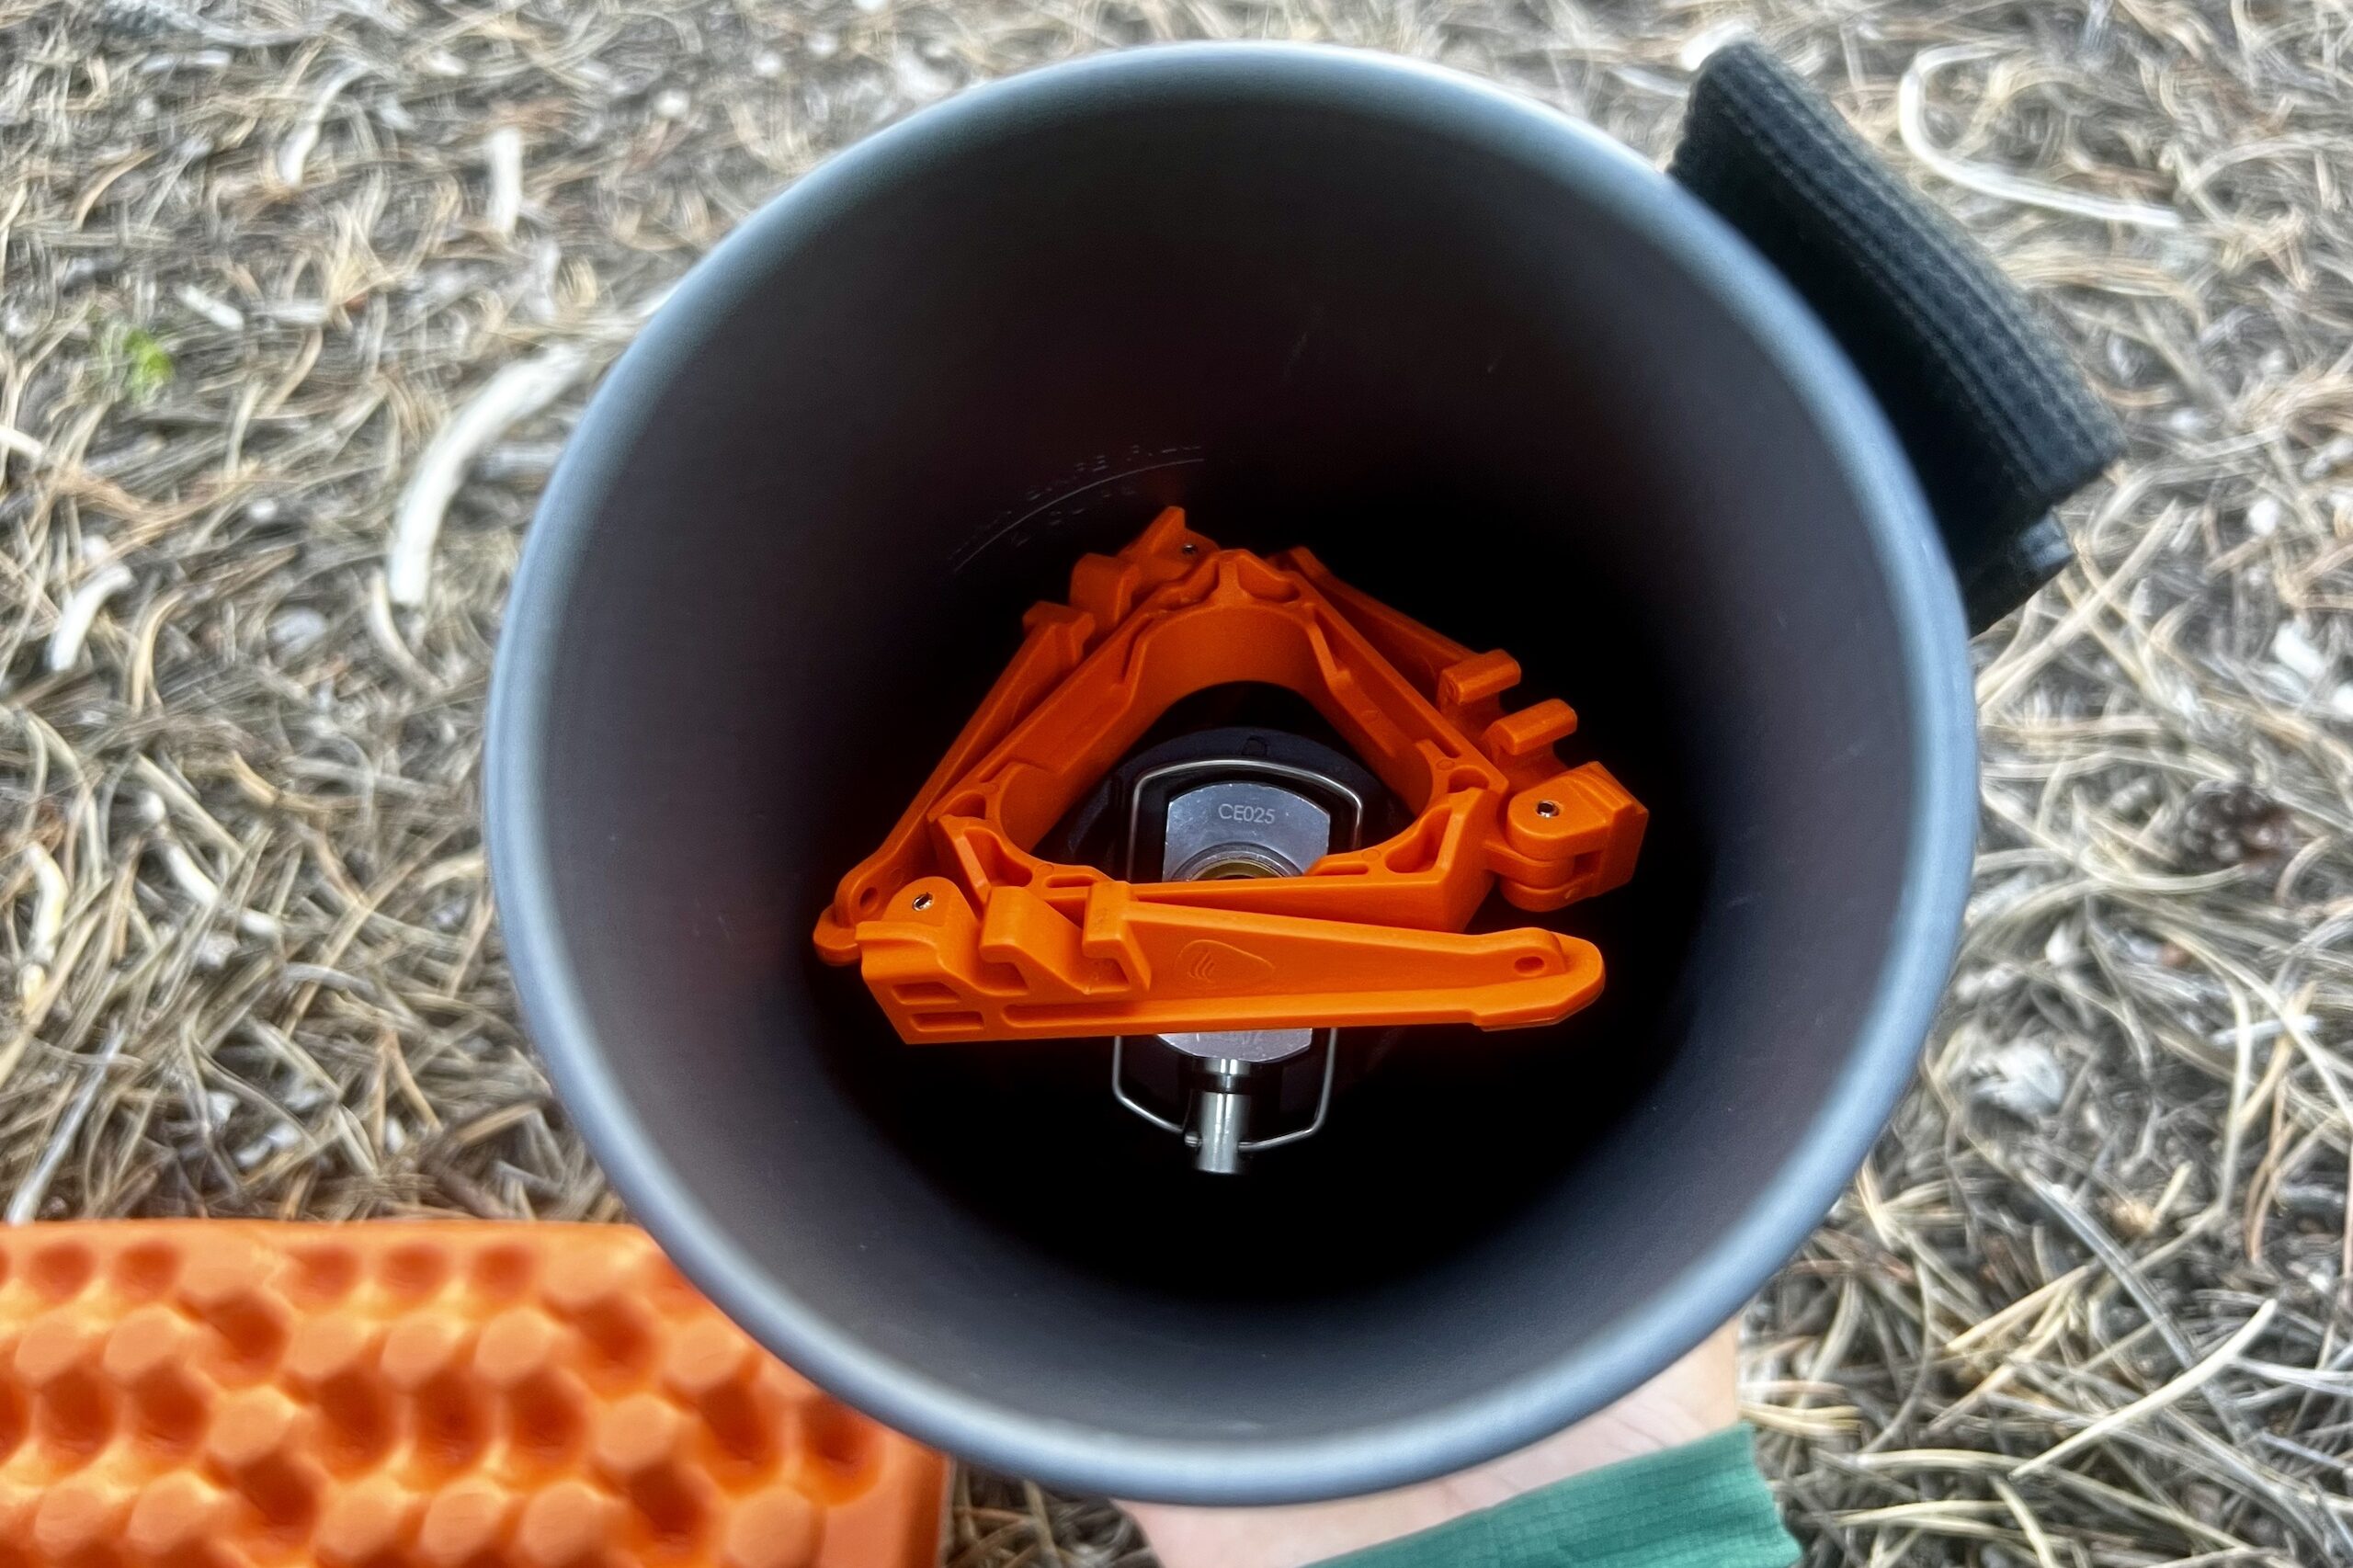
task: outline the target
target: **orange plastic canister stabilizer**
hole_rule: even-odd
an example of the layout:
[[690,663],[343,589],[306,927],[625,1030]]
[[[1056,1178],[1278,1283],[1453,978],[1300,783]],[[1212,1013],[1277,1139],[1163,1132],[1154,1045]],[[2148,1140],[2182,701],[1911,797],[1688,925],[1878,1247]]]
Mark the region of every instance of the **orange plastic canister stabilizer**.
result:
[[937,1562],[947,1471],[943,1459],[836,1404],[756,1346],[685,1283],[642,1233],[625,1227],[460,1221],[351,1225],[169,1221],[43,1224],[0,1231],[0,1561],[27,1568],[928,1568]]
[[[1521,673],[1504,652],[1473,653],[1339,582],[1304,549],[1268,557],[1215,546],[1170,507],[1117,556],[1086,555],[1073,570],[1069,602],[1032,606],[1019,650],[880,849],[844,877],[813,937],[828,962],[853,964],[908,1042],[1356,1024],[1467,1023],[1488,1028],[1554,1023],[1598,994],[1603,962],[1591,943],[1533,926],[1473,936],[1463,930],[1493,887],[1519,909],[1546,912],[1620,885],[1632,874],[1647,813],[1598,762],[1565,767],[1553,746],[1575,730],[1575,712],[1556,699],[1506,712],[1502,701]],[[1241,681],[1284,687],[1309,700],[1411,811],[1414,822],[1386,842],[1323,857],[1300,876],[1131,884],[1095,868],[1042,860],[1032,848],[1175,701],[1212,687]]]

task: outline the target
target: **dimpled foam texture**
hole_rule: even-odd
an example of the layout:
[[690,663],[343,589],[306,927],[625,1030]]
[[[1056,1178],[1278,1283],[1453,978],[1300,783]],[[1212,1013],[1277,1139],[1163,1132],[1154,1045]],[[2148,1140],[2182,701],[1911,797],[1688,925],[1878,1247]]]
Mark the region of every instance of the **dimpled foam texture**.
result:
[[240,1568],[316,1562],[333,1568],[614,1568],[631,1563],[768,1568],[915,1568],[937,1562],[946,1462],[833,1401],[758,1348],[686,1283],[642,1233],[626,1227],[460,1221],[328,1224],[169,1221],[46,1224],[0,1230],[0,1568]]

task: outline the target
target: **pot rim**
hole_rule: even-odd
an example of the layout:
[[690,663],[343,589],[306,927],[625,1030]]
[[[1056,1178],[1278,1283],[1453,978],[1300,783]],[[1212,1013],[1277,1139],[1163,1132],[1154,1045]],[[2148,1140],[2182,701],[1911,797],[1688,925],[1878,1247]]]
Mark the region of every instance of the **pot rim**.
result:
[[[495,664],[486,731],[485,824],[495,896],[524,1017],[565,1105],[623,1199],[686,1275],[755,1338],[846,1403],[948,1452],[1070,1491],[1178,1503],[1233,1506],[1306,1501],[1380,1490],[1460,1470],[1532,1442],[1622,1397],[1732,1317],[1827,1213],[1894,1108],[1927,1033],[1958,940],[1974,848],[1976,739],[1964,624],[1951,570],[1902,449],[1850,362],[1778,272],[1704,205],[1613,139],[1530,99],[1442,67],[1325,45],[1201,43],[1153,47],[1056,64],[960,94],[846,149],[767,204],[694,267],[595,394],[551,482],[517,566]],[[1184,1441],[1140,1437],[1028,1415],[880,1354],[754,1262],[688,1190],[633,1110],[585,1006],[567,951],[548,842],[540,746],[559,665],[553,655],[599,501],[663,386],[748,297],[777,257],[908,164],[1018,128],[1051,123],[1144,90],[1280,94],[1347,105],[1541,167],[1690,271],[1743,324],[1811,408],[1858,498],[1895,619],[1904,684],[1916,716],[1908,873],[1876,986],[1838,1079],[1790,1160],[1762,1184],[1745,1210],[1673,1284],[1518,1383],[1368,1429],[1305,1439]]]

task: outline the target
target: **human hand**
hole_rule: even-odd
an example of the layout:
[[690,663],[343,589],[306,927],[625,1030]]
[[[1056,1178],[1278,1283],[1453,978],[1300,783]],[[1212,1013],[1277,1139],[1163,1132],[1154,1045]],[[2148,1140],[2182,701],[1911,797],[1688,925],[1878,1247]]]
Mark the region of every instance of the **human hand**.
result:
[[1728,1428],[1737,1421],[1737,1324],[1728,1324],[1682,1360],[1603,1412],[1527,1449],[1454,1475],[1384,1494],[1321,1504],[1260,1508],[1214,1509],[1142,1505],[1128,1506],[1166,1568],[1296,1568],[1415,1533],[1586,1471],[1690,1442]]

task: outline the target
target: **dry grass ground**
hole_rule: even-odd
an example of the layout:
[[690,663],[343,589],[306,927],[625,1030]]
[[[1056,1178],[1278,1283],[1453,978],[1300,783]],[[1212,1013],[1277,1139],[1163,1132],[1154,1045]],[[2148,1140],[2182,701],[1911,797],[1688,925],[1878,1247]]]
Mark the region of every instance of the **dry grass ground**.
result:
[[[1979,647],[1985,727],[1984,851],[1966,952],[1917,1089],[1845,1203],[1754,1312],[1747,1401],[1813,1562],[2353,1562],[2353,13],[2343,0],[1471,1],[1462,5],[1196,0],[631,4],[0,0],[0,1189],[8,1217],[119,1213],[612,1215],[615,1208],[517,1032],[474,817],[478,731],[498,609],[535,493],[594,376],[669,280],[770,192],[878,122],[972,81],[1078,52],[1180,36],[1323,38],[1426,55],[1504,80],[1663,155],[1692,62],[1730,27],[1750,25],[1798,62],[2032,289],[2130,422],[2130,464],[2070,515],[2084,564]],[[954,1553],[967,1566],[1147,1562],[1115,1512],[973,1477]],[[414,548],[387,586],[396,517]]]

